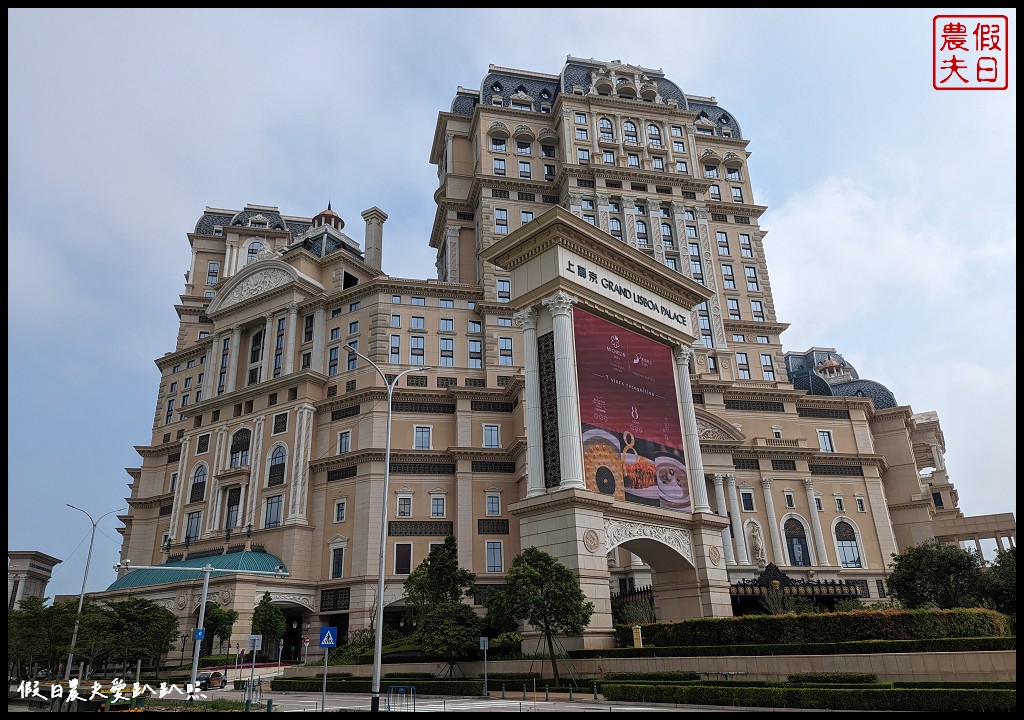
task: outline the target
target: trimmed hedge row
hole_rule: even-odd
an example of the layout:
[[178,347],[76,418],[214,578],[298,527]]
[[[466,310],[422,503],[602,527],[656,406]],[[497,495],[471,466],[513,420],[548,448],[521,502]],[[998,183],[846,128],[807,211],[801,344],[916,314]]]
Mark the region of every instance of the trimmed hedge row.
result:
[[605,700],[645,703],[656,703],[836,710],[946,712],[1013,712],[1016,706],[1016,691],[997,689],[878,689],[868,688],[846,689],[822,688],[782,688],[724,687],[705,685],[690,686],[606,684],[601,688]]
[[[402,680],[381,680],[380,687],[384,691],[394,686],[403,686],[414,685],[418,693],[433,695],[456,696],[478,696],[483,694],[483,681],[474,679],[466,680],[432,680],[418,679],[413,682]],[[275,679],[271,681],[271,689],[275,691],[321,692],[323,688],[323,676],[306,678]],[[372,678],[333,679],[329,676],[327,682],[327,692],[356,693],[372,693]]]

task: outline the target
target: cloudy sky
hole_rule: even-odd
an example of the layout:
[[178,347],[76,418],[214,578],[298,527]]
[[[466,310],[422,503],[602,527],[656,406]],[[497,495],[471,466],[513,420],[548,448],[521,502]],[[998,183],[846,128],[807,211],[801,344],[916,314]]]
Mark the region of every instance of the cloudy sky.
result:
[[[1010,16],[1009,90],[949,93],[932,89],[932,11],[920,10],[400,10],[8,9],[9,549],[36,549],[61,558],[48,593],[78,595],[92,524],[68,502],[97,516],[125,507],[129,468],[141,464],[133,446],[149,443],[159,377],[153,360],[175,347],[177,301],[191,257],[186,237],[207,206],[240,210],[246,203],[278,206],[285,214],[312,216],[331,202],[354,238],[362,240],[361,211],[377,205],[390,216],[384,231],[384,271],[399,277],[433,277],[433,256],[428,246],[437,170],[427,162],[438,112],[449,110],[457,87],[478,88],[490,64],[557,75],[569,55],[661,69],[687,93],[712,96],[739,121],[748,145],[755,202],[769,207],[761,219],[778,318],[792,325],[782,338],[787,350],[834,346],[866,377],[885,384],[914,412],[937,410],[944,430],[948,470],[966,515],[1015,512],[1015,359],[1016,26],[1014,10],[951,11]],[[113,515],[100,522],[87,589],[101,590],[113,580],[120,538]]]

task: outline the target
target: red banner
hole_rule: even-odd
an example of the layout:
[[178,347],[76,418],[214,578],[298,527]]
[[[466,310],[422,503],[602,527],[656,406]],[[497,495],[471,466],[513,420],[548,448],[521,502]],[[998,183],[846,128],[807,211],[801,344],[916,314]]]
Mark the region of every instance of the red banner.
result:
[[692,511],[684,456],[675,381],[675,364],[670,348],[574,307],[573,316],[583,445],[585,481],[589,489],[620,499],[687,512]]

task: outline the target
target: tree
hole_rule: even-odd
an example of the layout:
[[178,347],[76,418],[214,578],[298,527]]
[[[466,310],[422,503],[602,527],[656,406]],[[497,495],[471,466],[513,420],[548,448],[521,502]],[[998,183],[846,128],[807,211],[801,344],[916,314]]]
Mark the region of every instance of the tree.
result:
[[232,633],[233,627],[238,618],[238,612],[234,610],[227,610],[218,604],[212,604],[207,611],[205,618],[205,624],[208,631],[219,640],[219,654],[223,654],[223,646],[226,641],[229,641]]
[[594,611],[594,604],[587,601],[577,579],[570,570],[551,555],[535,547],[529,547],[514,559],[506,579],[507,587],[505,591],[508,607],[514,617],[526,621],[541,633],[546,640],[556,686],[559,682],[554,643],[554,634],[576,636],[581,634],[587,626]]
[[478,646],[480,634],[481,620],[472,607],[464,603],[447,601],[434,605],[424,617],[418,632],[418,637],[424,652],[429,655],[444,658],[449,666],[449,676],[457,661],[471,654]]
[[142,597],[134,597],[121,601],[108,603],[107,609],[110,614],[110,628],[108,638],[110,643],[112,660],[122,662],[127,667],[139,660],[151,661],[170,651],[178,635],[178,621],[174,613],[153,601]]
[[942,609],[978,606],[982,590],[982,561],[978,555],[957,545],[951,545],[928,540],[899,554],[893,554],[887,584],[891,596],[907,609],[917,609],[931,607]]
[[457,541],[454,536],[447,536],[443,545],[435,545],[427,556],[406,579],[404,585],[406,603],[416,615],[417,622],[422,626],[426,616],[436,607],[443,604],[460,603],[463,598],[472,594],[476,578],[475,574],[459,566],[458,560]]
[[286,627],[286,619],[283,612],[277,606],[273,605],[270,593],[266,591],[254,611],[252,623],[252,633],[264,636],[264,646],[272,645],[269,641],[275,641],[284,635]]
[[992,565],[984,570],[984,595],[993,608],[1003,613],[1015,616],[1016,578],[1016,546],[1007,549],[998,551],[996,558]]

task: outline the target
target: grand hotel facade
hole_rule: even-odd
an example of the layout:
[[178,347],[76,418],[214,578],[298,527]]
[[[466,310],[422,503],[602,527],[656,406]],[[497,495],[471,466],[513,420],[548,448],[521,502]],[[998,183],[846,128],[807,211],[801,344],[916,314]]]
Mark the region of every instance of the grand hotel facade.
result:
[[[365,209],[362,243],[345,234],[346,222],[330,207],[310,218],[267,206],[205,209],[188,238],[192,259],[176,309],[181,322],[171,351],[156,360],[160,373],[151,438],[131,476],[121,560],[168,570],[124,570],[99,600],[144,594],[178,613],[182,629],[196,626],[202,581],[189,567],[270,571],[283,565],[287,578],[213,573],[208,599],[239,611],[233,642],[245,643],[254,607],[266,590],[287,615],[284,658],[299,657],[302,637],[325,625],[352,631],[372,624],[382,523],[386,521],[385,622],[400,621],[404,580],[435,544],[454,534],[461,564],[477,574],[477,608],[489,588],[501,587],[512,559],[526,546],[539,546],[572,568],[596,610],[589,629],[569,647],[612,646],[612,595],[651,585],[659,621],[736,613],[736,588],[774,569],[796,582],[840,581],[869,603],[886,598],[887,565],[894,554],[930,538],[976,546],[993,537],[1001,548],[1016,542],[1013,514],[965,517],[944,464],[944,439],[937,415],[898,404],[893,391],[862,377],[833,347],[786,352],[781,338],[788,325],[776,316],[761,227],[747,166],[747,142],[735,117],[710,98],[686,94],[658,69],[569,57],[558,75],[490,66],[478,88],[457,88],[449,110],[439,114],[429,161],[437,167],[436,214],[428,239],[436,254],[436,279],[395,278],[383,274],[385,211]],[[394,389],[386,520],[382,518],[389,405],[384,381],[363,354],[399,381]]]

